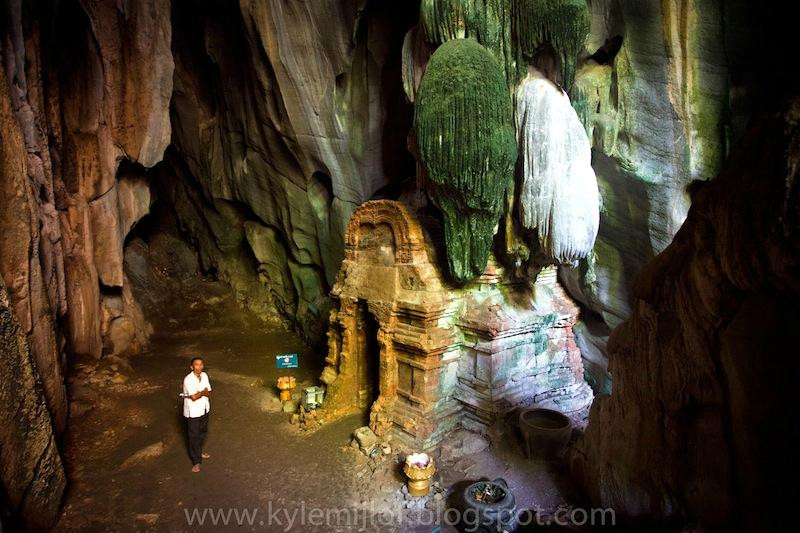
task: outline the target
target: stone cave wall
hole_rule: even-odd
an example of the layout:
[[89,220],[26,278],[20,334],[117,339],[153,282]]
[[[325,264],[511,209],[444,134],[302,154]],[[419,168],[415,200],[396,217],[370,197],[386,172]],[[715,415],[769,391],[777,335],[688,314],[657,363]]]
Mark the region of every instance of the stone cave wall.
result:
[[[136,2],[121,7],[109,2],[9,2],[0,3],[0,217],[0,276],[8,292],[8,308],[19,332],[17,347],[3,345],[3,363],[19,369],[21,382],[2,380],[3,395],[14,399],[3,403],[2,448],[3,516],[20,518],[25,526],[42,527],[56,519],[65,484],[56,439],[66,426],[68,410],[64,381],[68,357],[99,357],[106,352],[135,347],[148,330],[126,286],[122,260],[125,234],[149,209],[150,197],[144,170],[158,163],[170,139],[169,105],[172,89],[171,27],[169,23],[169,5],[159,2]],[[29,446],[14,445],[19,436],[29,436]]]
[[66,486],[66,477],[42,386],[42,380],[36,363],[33,359],[27,335],[18,322],[10,304],[6,287],[0,278],[0,353],[2,360],[0,367],[0,400],[5,405],[0,414],[0,422],[4,429],[0,436],[0,447],[5,457],[13,455],[11,461],[4,460],[0,466],[3,482],[3,494],[8,506],[18,510],[19,514],[25,516],[26,525],[33,529],[43,529],[49,526],[53,517],[59,510],[59,496]]
[[800,281],[800,185],[800,101],[795,99],[785,114],[769,114],[746,134],[720,176],[697,192],[687,220],[672,243],[644,269],[635,287],[632,317],[613,332],[608,346],[615,389],[609,397],[595,399],[585,437],[574,456],[574,467],[596,504],[614,508],[620,518],[643,525],[659,520],[694,521],[711,530],[775,531],[786,525],[786,510],[794,506],[791,493],[778,488],[792,485],[799,464],[794,449],[800,431],[793,405],[800,366],[793,354],[798,341]]
[[593,144],[592,164],[598,180],[602,201],[599,233],[592,254],[575,268],[560,268],[560,278],[571,294],[593,312],[576,329],[579,343],[600,388],[610,389],[608,375],[602,370],[607,362],[605,345],[609,331],[630,316],[631,292],[635,278],[646,262],[663,250],[679,229],[691,204],[687,188],[691,182],[711,180],[720,169],[731,135],[731,99],[743,89],[732,84],[726,35],[735,16],[734,2],[705,1],[647,2],[632,0],[594,0],[590,2],[592,27],[587,48],[597,53],[579,68],[571,96]]
[[714,178],[754,112],[782,100],[775,96],[791,87],[779,58],[789,45],[783,42],[790,30],[780,31],[792,17],[791,9],[766,11],[747,1],[688,0],[661,2],[633,0],[590,0],[592,23],[587,49],[594,54],[579,66],[571,96],[592,143],[592,163],[601,193],[600,229],[592,254],[575,268],[560,268],[560,278],[572,296],[582,303],[586,312],[574,330],[588,370],[598,390],[611,391],[606,345],[610,331],[631,315],[635,279],[646,263],[667,247],[686,218],[691,202],[691,188]]
[[205,269],[212,268],[232,285],[243,303],[261,315],[299,330],[308,339],[322,339],[327,316],[328,294],[343,257],[345,228],[354,209],[382,188],[413,176],[414,166],[405,141],[411,118],[411,107],[404,99],[400,69],[402,39],[408,27],[416,21],[416,3],[329,1],[312,2],[210,2],[199,8],[192,2],[173,3],[175,83],[171,109],[174,150],[169,151],[161,177],[181,227],[193,237]]
[[[692,205],[674,240],[655,257],[638,256],[637,275],[625,275],[629,289],[625,311],[608,322],[630,317],[612,332],[608,344],[608,360],[614,386],[609,396],[595,398],[586,433],[572,457],[574,472],[596,505],[615,508],[619,520],[638,529],[692,524],[706,530],[777,530],[785,527],[793,495],[778,488],[790,485],[797,466],[793,446],[800,431],[792,405],[798,370],[792,348],[797,343],[798,247],[798,104],[799,84],[782,64],[783,51],[790,49],[796,9],[763,10],[745,2],[722,3],[722,53],[727,69],[722,115],[727,159],[709,183],[690,183],[684,190]],[[603,240],[613,235],[622,265],[636,255],[624,251],[644,229],[637,215],[619,218],[631,227],[603,236],[602,222],[594,259],[602,258]],[[698,23],[694,38],[713,35],[714,6],[697,13],[697,2],[673,4],[689,10],[677,19],[685,28]],[[647,195],[648,200],[638,205],[630,197],[612,204],[604,219],[616,223],[610,214],[655,212],[664,207],[669,194]],[[648,186],[626,178],[603,192],[604,200],[618,198]],[[611,308],[586,300],[608,320]],[[688,96],[689,111],[698,104],[697,96]],[[597,269],[585,279],[602,281]],[[595,168],[604,160],[595,147]],[[609,186],[598,169],[601,190]],[[653,139],[653,147],[673,145]],[[700,177],[684,170],[685,180]],[[691,130],[680,138],[692,141]],[[702,83],[696,91],[709,91]]]

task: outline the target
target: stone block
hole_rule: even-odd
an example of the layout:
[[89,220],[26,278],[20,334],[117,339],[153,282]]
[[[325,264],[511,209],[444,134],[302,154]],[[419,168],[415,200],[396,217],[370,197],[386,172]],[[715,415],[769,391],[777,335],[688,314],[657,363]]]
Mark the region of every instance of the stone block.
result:
[[359,428],[354,431],[353,435],[358,442],[360,447],[366,449],[370,449],[376,445],[378,441],[377,437],[373,431],[368,426],[364,426]]

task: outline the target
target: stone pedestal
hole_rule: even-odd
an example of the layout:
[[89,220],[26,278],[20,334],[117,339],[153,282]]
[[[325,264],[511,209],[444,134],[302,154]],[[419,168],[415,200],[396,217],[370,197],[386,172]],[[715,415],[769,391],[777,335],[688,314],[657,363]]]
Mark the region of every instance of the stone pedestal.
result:
[[541,270],[531,288],[495,283],[481,291],[467,291],[465,309],[456,323],[464,335],[455,396],[464,406],[464,425],[472,429],[481,429],[514,408],[535,405],[569,413],[582,411],[590,404],[593,397],[591,390],[584,380],[580,353],[574,341],[572,330],[578,315],[578,309],[557,282],[555,266]]

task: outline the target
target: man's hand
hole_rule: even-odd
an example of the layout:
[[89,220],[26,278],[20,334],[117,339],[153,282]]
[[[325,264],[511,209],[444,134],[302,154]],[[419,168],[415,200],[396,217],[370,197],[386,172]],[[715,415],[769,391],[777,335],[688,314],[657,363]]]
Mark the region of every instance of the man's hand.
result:
[[204,390],[196,393],[190,396],[191,401],[195,401],[204,396],[207,396],[210,391],[206,387]]

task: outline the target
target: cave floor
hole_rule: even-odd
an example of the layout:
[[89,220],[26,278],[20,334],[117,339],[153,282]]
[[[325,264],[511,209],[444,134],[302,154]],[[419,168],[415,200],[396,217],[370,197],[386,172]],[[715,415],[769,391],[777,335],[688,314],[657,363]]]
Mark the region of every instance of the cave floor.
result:
[[[563,495],[571,493],[564,476],[548,464],[522,459],[518,437],[500,425],[483,438],[463,430],[455,432],[435,456],[439,467],[434,491],[428,498],[412,499],[403,493],[402,448],[372,460],[350,445],[352,431],[365,422],[362,414],[324,424],[312,433],[290,425],[272,386],[278,374],[273,355],[288,352],[299,353],[300,368],[293,371],[300,386],[315,383],[324,356],[313,353],[292,333],[264,331],[263,325],[239,310],[219,284],[199,281],[195,290],[205,297],[176,305],[178,316],[157,321],[150,349],[127,360],[113,357],[77,364],[70,379],[71,421],[64,445],[70,484],[56,531],[220,531],[433,531],[432,515],[457,503],[458,495],[470,481],[505,476],[517,498],[519,508],[551,512],[566,501]],[[192,355],[203,355],[213,389],[209,432],[205,450],[212,455],[199,474],[192,473],[185,446],[185,424],[178,392]]]

